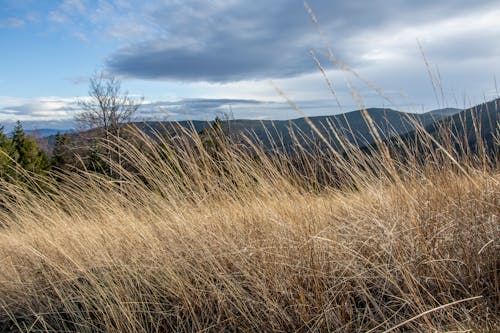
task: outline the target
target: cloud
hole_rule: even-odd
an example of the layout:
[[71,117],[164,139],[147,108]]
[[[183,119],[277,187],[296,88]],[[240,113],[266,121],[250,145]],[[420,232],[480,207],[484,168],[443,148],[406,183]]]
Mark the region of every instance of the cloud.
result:
[[72,119],[78,110],[76,99],[72,98],[44,97],[33,99],[22,99],[6,97],[0,97],[0,121],[8,122],[11,121],[44,121],[66,119]]
[[[300,2],[293,3],[277,0],[271,4],[256,0],[251,7],[241,1],[215,2],[197,1],[173,2],[159,7],[148,15],[153,33],[153,38],[130,45],[117,51],[109,58],[107,63],[110,70],[123,75],[151,79],[165,79],[189,81],[199,80],[216,82],[237,81],[245,79],[258,79],[294,76],[313,69],[314,65],[307,52],[312,45],[303,41],[304,34],[301,30],[308,19]],[[288,16],[301,22],[298,26],[281,17]],[[310,41],[319,39],[310,36]]]
[[[271,2],[264,0],[255,0],[250,3],[242,0],[219,1],[186,0],[169,2],[157,1],[139,11],[135,18],[139,19],[141,37],[136,40],[134,32],[130,32],[130,39],[127,44],[110,55],[107,61],[108,68],[115,73],[135,78],[163,80],[225,82],[244,80],[291,77],[316,70],[309,53],[311,49],[322,49],[323,44],[301,1],[276,0]],[[432,52],[453,55],[455,49],[463,46],[464,36],[470,36],[465,41],[474,41],[482,46],[492,43],[490,37],[497,34],[498,6],[494,1],[481,1],[473,2],[464,0],[441,2],[427,0],[416,3],[397,0],[360,2],[318,1],[309,1],[336,55],[354,66],[383,61],[402,60],[410,54],[415,55],[417,37],[432,44]]]
[[[429,108],[437,106],[417,40],[421,43],[429,61],[431,71],[442,78],[445,93],[450,100],[463,100],[463,94],[473,98],[491,94],[495,72],[500,66],[498,55],[500,48],[494,41],[500,33],[500,3],[496,0],[450,0],[446,1],[424,0],[418,2],[398,0],[346,1],[308,0],[334,54],[361,75],[380,86],[390,101],[379,96],[356,77],[343,71],[327,60],[324,43],[307,13],[302,0],[177,0],[173,1],[161,0],[63,0],[54,6],[49,18],[57,31],[66,31],[67,35],[111,50],[105,59],[104,70],[124,80],[124,86],[133,81],[133,91],[150,95],[156,93],[155,98],[173,100],[175,102],[152,102],[142,108],[142,117],[155,117],[166,112],[173,117],[192,119],[211,118],[231,105],[237,116],[252,117],[289,118],[297,116],[269,84],[271,80],[310,115],[334,113],[338,111],[323,78],[309,54],[310,49],[315,51],[335,86],[344,111],[356,108],[349,86],[356,88],[366,106],[397,106],[410,105]],[[3,117],[25,111],[31,117],[45,118],[70,116],[38,100],[16,104],[22,109],[4,109]],[[27,106],[32,102],[47,107],[38,115]],[[68,79],[75,84],[87,83],[86,79],[75,77]],[[255,101],[242,103],[243,99]]]
[[[212,120],[217,116],[222,117],[229,116],[235,119],[288,119],[303,116],[291,109],[285,101],[269,101],[249,99],[213,98],[191,98],[172,101],[146,101],[140,108],[134,119],[135,121],[164,120],[178,121],[187,120]],[[80,110],[76,102],[77,98],[46,97],[35,99],[22,99],[7,97],[0,97],[0,125],[6,125],[10,126],[18,120],[29,125],[29,129],[44,128],[57,128],[64,129],[72,128],[74,123],[73,118]],[[332,113],[334,103],[330,100],[316,100],[312,101],[297,101],[305,113],[311,116],[328,114]],[[50,124],[58,124],[54,127]],[[72,127],[66,127],[70,123]]]
[[221,116],[228,115],[236,110],[239,116],[250,116],[247,114],[242,114],[240,109],[248,108],[261,109],[265,105],[274,103],[255,100],[239,99],[230,99],[226,98],[222,99],[194,98],[184,99],[176,101],[161,101],[149,102],[142,105],[139,113],[136,119],[159,119],[182,120],[209,120],[213,119],[217,116]]
[[57,23],[68,23],[87,14],[87,10],[86,6],[87,4],[87,0],[63,0],[56,9],[48,14],[48,20]]
[[[297,101],[297,102],[304,114],[299,113],[290,107],[286,101],[272,101],[248,99],[214,98],[190,98],[173,101],[150,101],[143,104],[135,118],[136,121],[159,120],[179,121],[186,120],[204,120],[208,121],[212,120],[216,117],[229,117],[235,119],[263,119],[284,120],[306,116],[315,116],[339,113],[340,112],[333,101],[329,99],[325,100],[315,100]],[[354,105],[349,105],[350,111],[358,108]]]
[[[81,40],[92,42],[97,38],[115,47],[105,60],[104,69],[124,79],[194,83],[221,84],[220,88],[223,93],[231,86],[244,88],[259,85],[258,91],[273,91],[266,82],[271,79],[277,81],[297,78],[296,82],[307,83],[311,80],[302,78],[312,73],[321,76],[308,52],[313,49],[329,72],[336,66],[327,60],[323,41],[307,13],[302,0],[254,0],[250,2],[243,0],[191,0],[175,1],[153,0],[147,2],[136,0],[65,0],[52,12],[53,20],[61,22],[59,27],[68,30],[68,34]],[[419,102],[428,103],[430,99],[422,91],[430,87],[417,42],[421,42],[434,72],[438,64],[444,79],[460,77],[465,90],[472,91],[472,81],[485,80],[483,63],[488,64],[490,72],[499,65],[498,54],[500,47],[492,42],[500,33],[500,27],[497,23],[500,16],[500,4],[494,0],[471,1],[467,0],[442,1],[426,0],[416,2],[397,0],[341,1],[308,0],[317,18],[327,40],[337,58],[347,63],[359,73],[388,90],[404,90],[411,94],[417,89],[415,99],[425,97]],[[343,85],[345,79],[354,81],[360,90],[358,79],[352,76],[335,74],[336,87]],[[305,95],[312,96],[317,85],[300,87]],[[239,94],[230,97],[248,96],[242,89]],[[190,96],[213,96],[202,92]],[[216,87],[212,86],[209,91],[218,94]],[[343,86],[345,92],[349,96],[349,89]],[[400,79],[405,76],[409,82]]]
[[24,26],[25,25],[25,21],[21,19],[17,18],[8,18],[6,19],[0,19],[0,28],[19,28]]
[[0,96],[0,126],[4,126],[4,133],[9,133],[13,128],[17,121],[21,121],[24,129],[32,131],[39,129],[45,129],[68,130],[75,128],[74,116],[79,110],[77,103],[77,98],[48,97],[32,98],[20,98],[4,96]]

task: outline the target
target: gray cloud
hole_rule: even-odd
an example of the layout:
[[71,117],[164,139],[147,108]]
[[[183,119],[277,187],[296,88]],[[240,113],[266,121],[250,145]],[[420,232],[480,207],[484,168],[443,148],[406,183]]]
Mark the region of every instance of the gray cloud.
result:
[[177,101],[158,101],[142,105],[139,113],[136,118],[138,120],[146,120],[150,119],[161,120],[209,120],[213,119],[217,116],[228,115],[232,112],[234,117],[244,118],[255,117],[255,113],[261,110],[267,106],[272,106],[276,103],[255,100],[239,99],[216,99],[194,98],[192,99],[184,99]]
[[[296,42],[305,43],[296,38],[303,38],[301,28],[308,19],[300,2],[291,3],[278,0],[270,4],[257,1],[255,6],[236,1],[226,2],[187,1],[180,4],[171,4],[158,8],[150,17],[156,24],[156,37],[119,50],[108,60],[108,65],[111,70],[121,74],[145,78],[193,81],[200,80],[217,82],[292,76],[313,69],[313,64],[306,52],[296,52]],[[294,18],[297,6],[302,12],[296,18],[301,24],[292,24],[282,16]]]
[[[250,3],[242,0],[217,1],[187,0],[180,2],[154,2],[141,12],[142,31],[148,31],[145,38],[131,40],[128,45],[114,52],[107,60],[107,66],[112,72],[131,77],[150,79],[221,82],[273,78],[290,77],[315,70],[315,66],[309,55],[309,50],[322,47],[322,42],[301,1],[275,0],[271,2],[266,0],[255,0]],[[441,2],[428,0],[413,2],[399,0],[349,1],[317,1],[310,3],[336,54],[353,65],[359,65],[367,62],[366,56],[376,47],[373,42],[378,31],[397,33],[406,27],[420,26],[467,14],[474,10],[486,10],[495,5],[495,1],[468,1],[464,0]],[[466,37],[450,39],[449,45],[442,45],[442,40],[436,45],[431,43],[430,47],[438,53],[453,55],[455,49],[465,41],[472,41],[482,49],[492,41],[487,38],[477,41],[477,35],[471,35],[472,39]],[[411,47],[411,52],[415,52],[418,33],[408,36],[412,41],[400,41],[400,48]],[[463,53],[466,57],[475,55]]]
[[[135,120],[173,120],[177,121],[186,120],[212,120],[216,117],[223,117],[228,116],[235,119],[268,119],[281,120],[301,117],[304,115],[297,112],[290,107],[287,102],[278,102],[243,99],[213,99],[197,98],[195,99],[185,99],[177,101],[160,101],[144,104],[140,109],[140,111]],[[338,113],[340,112],[333,100],[315,100],[313,101],[296,101],[302,111],[309,116],[314,116]],[[355,109],[358,106],[352,105],[348,108]]]

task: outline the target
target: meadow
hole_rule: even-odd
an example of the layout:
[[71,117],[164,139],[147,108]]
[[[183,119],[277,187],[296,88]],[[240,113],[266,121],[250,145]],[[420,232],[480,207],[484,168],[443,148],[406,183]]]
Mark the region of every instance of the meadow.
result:
[[498,123],[493,152],[487,153],[477,127],[475,149],[464,149],[462,135],[451,135],[453,128],[441,128],[439,140],[421,126],[413,140],[376,140],[376,144],[361,148],[337,136],[343,147],[340,151],[328,145],[328,138],[321,137],[316,149],[306,148],[298,140],[293,150],[266,151],[249,135],[238,141],[216,136],[209,146],[197,132],[184,129],[176,137],[151,136],[132,129],[128,140],[110,140],[107,147],[120,157],[120,163],[111,161],[115,177],[79,170],[56,173],[58,181],[24,172],[29,184],[2,181],[0,185],[0,331],[146,332],[265,331],[397,332],[401,331],[440,332],[492,332],[500,330],[499,237],[499,196]]

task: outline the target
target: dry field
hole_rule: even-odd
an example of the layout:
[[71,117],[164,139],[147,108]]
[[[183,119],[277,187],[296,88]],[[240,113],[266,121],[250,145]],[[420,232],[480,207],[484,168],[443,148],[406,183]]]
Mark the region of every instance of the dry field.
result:
[[197,133],[185,133],[179,142],[151,139],[141,133],[134,133],[134,139],[112,144],[122,163],[114,165],[114,179],[85,172],[66,172],[60,182],[31,178],[31,191],[24,184],[0,184],[0,331],[158,332],[245,331],[258,332],[327,331],[348,332],[434,331],[492,332],[500,330],[499,270],[500,266],[500,176],[497,156],[459,155],[450,147],[432,145],[423,133],[422,144],[428,144],[416,154],[408,144],[401,154],[381,143],[369,153],[347,146],[348,153],[298,150],[293,153],[266,155],[259,146],[241,145],[217,139],[218,152],[205,146]]

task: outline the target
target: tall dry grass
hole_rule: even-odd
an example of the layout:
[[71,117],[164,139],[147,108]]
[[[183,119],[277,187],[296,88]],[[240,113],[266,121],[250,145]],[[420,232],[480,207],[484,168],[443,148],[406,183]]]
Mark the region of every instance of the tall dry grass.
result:
[[469,154],[455,151],[456,144],[437,145],[422,128],[416,142],[379,142],[370,149],[360,148],[342,139],[342,152],[319,140],[316,150],[297,141],[295,148],[270,153],[249,138],[238,141],[217,137],[209,148],[196,132],[179,128],[180,133],[168,139],[160,135],[154,138],[136,130],[131,139],[108,144],[120,152],[123,165],[112,166],[121,175],[117,180],[86,172],[65,172],[60,183],[35,178],[30,191],[20,184],[1,183],[0,276],[0,331],[156,332],[173,331],[336,331],[340,332],[439,331],[497,331],[500,323],[499,257],[499,180],[498,157],[479,150]]

